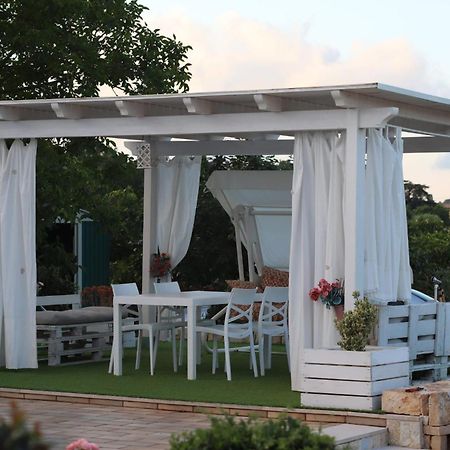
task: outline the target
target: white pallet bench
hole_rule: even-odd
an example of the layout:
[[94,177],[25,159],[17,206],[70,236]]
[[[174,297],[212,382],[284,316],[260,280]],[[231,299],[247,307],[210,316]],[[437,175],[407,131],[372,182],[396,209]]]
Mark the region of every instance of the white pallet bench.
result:
[[[113,323],[112,320],[107,320],[94,322],[57,324],[40,324],[36,326],[37,330],[37,342],[39,347],[47,349],[45,357],[39,359],[48,360],[48,366],[53,366],[63,364],[77,363],[101,360],[105,352],[111,351],[112,327]],[[37,297],[37,306],[41,308],[58,305],[71,306],[73,310],[79,310],[81,306],[79,295],[61,295],[59,296],[43,296]]]

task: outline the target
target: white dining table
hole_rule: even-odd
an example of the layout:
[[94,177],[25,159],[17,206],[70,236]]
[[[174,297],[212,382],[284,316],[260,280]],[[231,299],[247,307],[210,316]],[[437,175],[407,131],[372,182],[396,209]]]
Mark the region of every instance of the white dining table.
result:
[[205,291],[184,291],[186,292],[159,294],[145,294],[133,296],[115,296],[113,301],[114,321],[114,343],[118,344],[113,345],[114,375],[122,375],[122,361],[123,353],[121,320],[122,322],[122,306],[127,305],[150,306],[171,306],[186,307],[187,311],[187,378],[190,380],[196,380],[196,366],[198,361],[197,336],[196,327],[197,321],[200,317],[201,307],[216,305],[220,305],[228,303],[230,292]]

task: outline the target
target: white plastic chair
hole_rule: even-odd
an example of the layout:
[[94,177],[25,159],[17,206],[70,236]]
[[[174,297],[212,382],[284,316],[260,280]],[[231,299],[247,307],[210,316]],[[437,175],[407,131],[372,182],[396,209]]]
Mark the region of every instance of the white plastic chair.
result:
[[[263,377],[265,374],[265,367],[271,368],[271,345],[272,337],[277,336],[283,336],[287,355],[289,369],[290,371],[289,339],[289,335],[287,315],[289,289],[285,287],[266,287],[262,297],[262,301],[259,314],[257,330],[258,336],[258,344],[260,364],[260,372]],[[264,348],[267,343],[267,349]]]
[[[233,288],[227,306],[223,325],[196,325],[196,332],[208,333],[213,335],[213,344],[212,373],[214,374],[218,366],[217,359],[218,352],[225,352],[225,367],[227,375],[227,380],[231,382],[231,369],[230,352],[242,350],[242,347],[230,347],[230,339],[240,340],[248,338],[250,343],[249,347],[254,375],[256,377],[258,376],[253,331],[253,323],[252,319],[253,303],[255,299],[256,289],[245,289]],[[217,336],[223,336],[224,340],[224,349],[217,349]],[[248,308],[243,308],[243,306],[248,306]]]
[[[138,305],[137,321],[139,322],[132,325],[122,325],[122,332],[133,331],[137,331],[138,333],[135,369],[139,369],[141,356],[143,331],[147,331],[149,340],[150,364],[150,374],[154,376],[154,370],[156,362],[156,356],[158,341],[155,337],[162,330],[170,330],[172,337],[172,352],[174,373],[178,369],[176,350],[175,327],[177,327],[171,322],[155,322],[143,323],[142,308]],[[114,296],[120,295],[121,296],[130,296],[139,295],[139,292],[136,283],[128,283],[124,284],[111,284]],[[109,373],[112,372],[114,363],[113,358],[113,351],[111,353],[109,368]],[[117,343],[113,342],[113,349],[116,344]]]
[[[178,365],[181,366],[183,359],[183,351],[184,331],[187,324],[184,315],[184,308],[164,306],[158,308],[158,321],[162,323],[173,323],[175,327],[180,329],[180,338],[178,360]],[[154,289],[156,294],[163,294],[180,293],[181,291],[178,282],[164,282],[160,283],[154,283]],[[156,338],[158,341],[160,337],[160,334],[158,331]]]

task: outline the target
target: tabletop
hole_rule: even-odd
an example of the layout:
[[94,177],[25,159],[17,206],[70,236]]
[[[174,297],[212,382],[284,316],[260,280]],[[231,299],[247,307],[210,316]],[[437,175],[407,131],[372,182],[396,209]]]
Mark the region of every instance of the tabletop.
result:
[[133,296],[114,296],[114,304],[123,305],[127,304],[128,305],[132,304],[146,306],[192,306],[201,306],[218,305],[227,303],[230,296],[230,292],[206,291],[186,291],[178,293],[150,294],[144,294]]

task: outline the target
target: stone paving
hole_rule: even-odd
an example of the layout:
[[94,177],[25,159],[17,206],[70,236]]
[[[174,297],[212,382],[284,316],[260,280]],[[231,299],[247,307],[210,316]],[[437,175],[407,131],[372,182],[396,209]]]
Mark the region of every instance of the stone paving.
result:
[[[62,450],[73,440],[83,437],[99,446],[101,450],[117,450],[121,449],[138,450],[161,450],[169,448],[169,439],[172,433],[206,427],[209,423],[207,416],[203,414],[194,414],[107,406],[87,405],[59,402],[53,402],[34,400],[15,400],[17,405],[26,413],[29,423],[39,422],[43,435],[51,445],[51,450]],[[9,417],[11,401],[0,397],[0,417]]]

